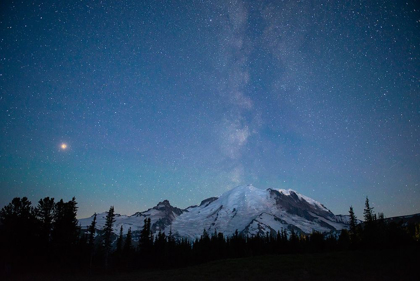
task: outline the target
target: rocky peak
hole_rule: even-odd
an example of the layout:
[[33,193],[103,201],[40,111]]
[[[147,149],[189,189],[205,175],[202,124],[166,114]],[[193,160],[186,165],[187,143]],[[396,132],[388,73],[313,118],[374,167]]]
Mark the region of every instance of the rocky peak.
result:
[[333,218],[334,216],[330,211],[321,204],[311,199],[301,195],[292,190],[283,190],[277,191],[269,188],[270,196],[275,199],[277,207],[286,210],[286,212],[303,217],[311,221],[317,218],[315,217],[317,216]]
[[213,202],[214,201],[218,199],[217,197],[211,197],[209,198],[208,198],[202,201],[199,206],[203,206],[206,205],[206,206]]
[[158,203],[156,207],[153,208],[160,210],[168,208],[171,208],[172,207],[169,201],[168,200],[164,200],[164,201]]
[[155,207],[151,208],[162,212],[163,212],[168,216],[170,216],[172,212],[176,215],[178,216],[182,214],[183,212],[183,210],[176,207],[173,207],[168,200],[163,200],[165,201],[159,202]]

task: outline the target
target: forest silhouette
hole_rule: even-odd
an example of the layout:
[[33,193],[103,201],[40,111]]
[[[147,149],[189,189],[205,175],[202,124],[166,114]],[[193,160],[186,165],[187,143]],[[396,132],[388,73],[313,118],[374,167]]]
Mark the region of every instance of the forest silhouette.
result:
[[141,231],[132,232],[130,228],[125,236],[122,226],[118,235],[112,232],[116,216],[112,205],[107,213],[105,226],[101,229],[96,228],[96,213],[90,226],[84,230],[78,225],[77,214],[77,203],[75,198],[67,202],[48,197],[41,199],[34,208],[27,197],[14,199],[0,211],[0,256],[1,274],[10,275],[19,272],[44,272],[105,271],[184,267],[221,259],[236,258],[264,255],[279,255],[330,252],[420,248],[420,226],[418,222],[408,223],[403,220],[387,220],[380,212],[377,216],[366,197],[364,212],[364,221],[359,224],[351,206],[349,212],[349,229],[327,233],[314,232],[310,234],[299,233],[293,230],[289,232],[284,229],[275,235],[269,235],[242,236],[237,230],[231,237],[219,232],[209,233],[204,229],[200,238],[192,241],[174,236],[171,231],[166,235],[163,231],[152,235],[150,218],[144,220],[144,225]]

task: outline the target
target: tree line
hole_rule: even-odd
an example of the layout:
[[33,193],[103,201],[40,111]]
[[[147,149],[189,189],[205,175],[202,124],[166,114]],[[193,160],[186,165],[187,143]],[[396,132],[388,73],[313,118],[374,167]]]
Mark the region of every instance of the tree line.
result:
[[105,225],[101,230],[96,227],[96,213],[88,229],[81,229],[77,221],[77,202],[74,198],[66,203],[62,200],[55,202],[54,198],[44,197],[34,208],[27,197],[14,199],[0,211],[0,261],[3,272],[12,272],[18,270],[55,270],[59,271],[90,270],[119,270],[158,267],[176,267],[190,265],[220,259],[269,254],[284,254],[352,250],[419,247],[420,233],[420,225],[389,221],[380,212],[377,216],[366,197],[363,222],[359,224],[351,206],[349,212],[349,229],[324,234],[317,232],[306,234],[291,230],[282,229],[275,236],[268,233],[263,235],[245,236],[237,232],[228,237],[217,231],[209,233],[204,229],[201,237],[193,241],[173,236],[172,231],[167,234],[161,232],[152,235],[150,218],[145,219],[142,230],[133,232],[130,227],[125,236],[123,226],[120,227],[118,235],[114,234],[115,213],[112,205],[107,213]]

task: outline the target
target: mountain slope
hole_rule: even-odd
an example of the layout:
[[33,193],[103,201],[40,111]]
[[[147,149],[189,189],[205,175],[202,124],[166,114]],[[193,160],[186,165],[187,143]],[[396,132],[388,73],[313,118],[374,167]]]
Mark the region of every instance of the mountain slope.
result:
[[342,222],[336,218],[334,214],[321,204],[314,200],[299,194],[292,190],[274,190],[272,189],[262,190],[249,185],[247,186],[239,186],[225,193],[220,197],[208,204],[191,208],[172,222],[172,232],[179,236],[193,239],[197,238],[202,234],[204,229],[209,233],[217,232],[221,232],[227,235],[231,235],[237,230],[241,233],[247,235],[265,234],[267,231],[272,234],[282,229],[286,229],[289,233],[292,229],[298,232],[305,233],[310,233],[315,230],[321,232],[328,232],[332,230],[340,230],[347,227],[347,224]]
[[[222,194],[219,198],[213,197],[203,200],[200,205],[189,207],[183,210],[170,205],[169,201],[165,200],[154,207],[144,212],[138,212],[131,216],[125,216],[117,215],[113,231],[117,234],[122,224],[126,234],[130,226],[133,232],[141,231],[145,218],[150,218],[152,223],[152,231],[155,235],[159,230],[169,234],[170,229],[176,237],[193,240],[200,237],[205,229],[208,233],[221,232],[229,236],[234,234],[236,230],[243,235],[265,235],[267,232],[274,235],[283,229],[289,233],[293,230],[300,233],[309,233],[313,231],[326,232],[348,228],[348,219],[344,216],[336,216],[322,204],[310,198],[291,190],[276,190],[272,189],[262,190],[250,185],[246,186],[239,186]],[[102,229],[105,223],[106,213],[100,213],[97,218],[97,228]],[[92,221],[92,217],[80,220],[81,227],[86,229]]]
[[[163,202],[159,202],[155,207],[151,208],[146,211],[142,212],[138,212],[130,216],[116,214],[115,219],[116,220],[113,226],[113,233],[119,233],[120,227],[123,226],[123,231],[124,235],[126,235],[130,226],[133,233],[141,231],[144,225],[144,220],[150,217],[152,225],[151,229],[154,234],[160,231],[165,231],[166,228],[171,225],[172,221],[184,212],[181,209],[171,206],[168,200],[164,200]],[[96,229],[104,229],[107,212],[104,212],[97,214],[97,222]],[[79,220],[82,229],[87,229],[93,220],[93,215],[91,217]]]

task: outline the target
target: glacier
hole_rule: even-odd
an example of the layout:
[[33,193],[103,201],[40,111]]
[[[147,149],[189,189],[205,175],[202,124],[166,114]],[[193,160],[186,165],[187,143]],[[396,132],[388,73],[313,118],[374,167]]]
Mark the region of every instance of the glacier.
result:
[[[122,215],[116,215],[113,230],[115,234],[119,233],[119,229],[123,225],[123,231],[125,235],[130,227],[135,237],[143,227],[144,219],[151,218],[152,233],[156,235],[159,231],[174,235],[177,238],[186,238],[192,241],[200,237],[205,229],[209,234],[222,232],[225,236],[231,236],[237,231],[243,236],[264,235],[275,235],[279,231],[285,230],[289,234],[293,231],[304,234],[309,234],[315,231],[323,233],[338,231],[349,227],[348,217],[344,215],[335,215],[322,204],[293,190],[275,189],[270,188],[265,190],[257,188],[251,185],[242,185],[234,188],[224,193],[219,197],[213,197],[203,200],[201,204],[183,209],[171,206],[168,200],[159,203],[154,207],[142,212],[138,212],[130,216]],[[97,214],[97,229],[103,229],[107,212]],[[92,222],[93,216],[88,218],[80,219],[79,223],[84,231]]]

